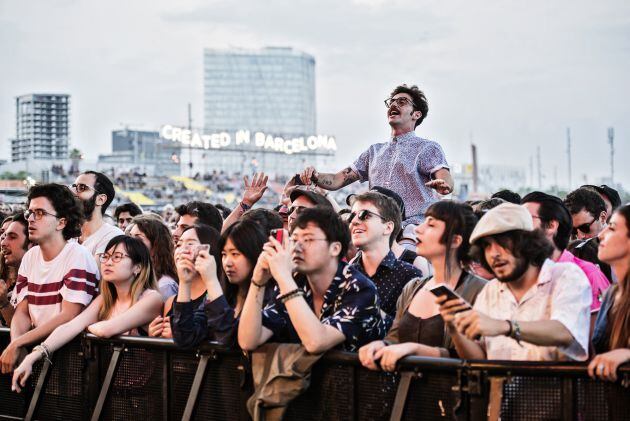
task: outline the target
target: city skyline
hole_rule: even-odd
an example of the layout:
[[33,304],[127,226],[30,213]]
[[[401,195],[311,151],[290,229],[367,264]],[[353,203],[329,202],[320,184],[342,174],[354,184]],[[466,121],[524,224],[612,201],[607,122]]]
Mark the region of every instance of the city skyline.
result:
[[[470,142],[477,144],[480,164],[498,163],[523,167],[529,172],[529,160],[533,158],[536,172],[536,148],[540,147],[545,186],[554,183],[555,173],[561,186],[567,185],[566,128],[571,127],[573,187],[583,184],[584,173],[592,183],[609,174],[610,162],[607,129],[615,127],[615,180],[630,188],[630,172],[622,158],[630,155],[628,105],[623,101],[629,88],[625,75],[630,68],[629,6],[620,0],[601,5],[567,1],[504,6],[496,2],[484,2],[485,8],[460,2],[451,3],[360,0],[318,4],[299,0],[292,13],[285,11],[286,2],[274,1],[264,6],[252,1],[241,2],[238,10],[225,1],[183,3],[175,6],[167,2],[137,2],[131,5],[121,2],[95,6],[85,2],[65,1],[52,5],[37,1],[22,5],[0,0],[0,53],[5,59],[0,97],[0,140],[4,159],[9,157],[8,141],[15,136],[14,100],[17,96],[38,91],[68,93],[72,96],[71,143],[93,159],[100,153],[110,153],[110,131],[128,126],[187,125],[187,102],[193,104],[193,126],[203,126],[203,48],[291,46],[316,58],[318,132],[336,136],[339,147],[336,170],[348,165],[371,143],[388,140],[388,130],[382,101],[397,83],[415,83],[427,92],[430,112],[417,134],[442,143],[450,163],[470,163]],[[46,22],[58,20],[65,23],[59,31],[46,33]],[[116,15],[120,29],[112,32],[106,21]]]

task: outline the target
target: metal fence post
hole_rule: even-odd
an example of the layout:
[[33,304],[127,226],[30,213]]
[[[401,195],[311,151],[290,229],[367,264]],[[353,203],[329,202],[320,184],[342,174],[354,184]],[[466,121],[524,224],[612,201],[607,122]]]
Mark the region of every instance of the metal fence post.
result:
[[202,354],[197,368],[191,389],[182,418],[182,421],[189,421],[192,417],[193,412],[195,407],[205,374],[208,362],[211,356]]
[[49,360],[45,360],[37,382],[36,387],[31,399],[28,409],[27,413],[24,419],[25,421],[29,421],[33,419],[38,404],[50,372],[51,364]]
[[124,346],[120,345],[121,346],[115,346],[112,355],[104,381],[100,391],[98,399],[93,413],[91,419],[93,421],[97,421],[99,419],[108,394],[109,390],[117,369],[120,363],[120,359],[122,351],[124,350]]

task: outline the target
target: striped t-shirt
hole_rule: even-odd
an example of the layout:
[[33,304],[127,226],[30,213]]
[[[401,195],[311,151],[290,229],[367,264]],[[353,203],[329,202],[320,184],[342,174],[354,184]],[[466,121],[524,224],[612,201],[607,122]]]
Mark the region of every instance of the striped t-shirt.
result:
[[45,261],[42,256],[40,246],[35,246],[24,255],[19,270],[15,289],[17,296],[17,305],[26,298],[32,324],[35,328],[61,312],[62,301],[82,304],[87,306],[96,294],[97,283],[99,278],[98,269],[94,258],[86,248],[75,242],[68,242],[59,254],[50,261]]

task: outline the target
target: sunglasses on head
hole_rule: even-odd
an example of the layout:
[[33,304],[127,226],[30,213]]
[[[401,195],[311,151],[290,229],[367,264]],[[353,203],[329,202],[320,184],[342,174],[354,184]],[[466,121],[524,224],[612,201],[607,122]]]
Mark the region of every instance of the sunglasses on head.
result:
[[360,221],[364,221],[370,218],[372,215],[378,217],[384,221],[386,220],[380,215],[376,213],[366,209],[358,211],[349,213],[348,222],[352,222],[357,216]]

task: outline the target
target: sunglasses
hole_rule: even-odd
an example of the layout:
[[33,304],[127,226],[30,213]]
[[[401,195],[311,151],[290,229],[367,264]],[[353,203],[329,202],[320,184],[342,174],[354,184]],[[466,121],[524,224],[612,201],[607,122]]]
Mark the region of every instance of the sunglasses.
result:
[[288,212],[287,215],[292,215],[295,211],[297,216],[298,215],[307,207],[303,206],[292,206],[288,208]]
[[598,218],[594,218],[590,223],[585,223],[573,228],[572,232],[573,236],[577,236],[577,232],[579,231],[584,234],[588,234],[590,231],[592,225],[597,219]]
[[350,213],[348,218],[348,222],[352,222],[357,216],[360,221],[364,221],[368,219],[372,216],[374,216],[378,217],[385,222],[385,218],[384,218],[380,215],[376,213],[366,209],[356,212],[352,212]]

